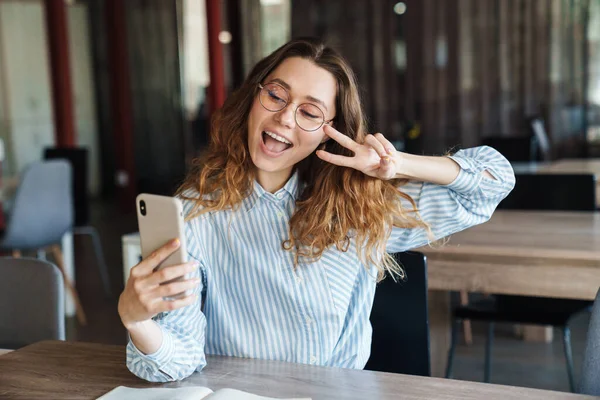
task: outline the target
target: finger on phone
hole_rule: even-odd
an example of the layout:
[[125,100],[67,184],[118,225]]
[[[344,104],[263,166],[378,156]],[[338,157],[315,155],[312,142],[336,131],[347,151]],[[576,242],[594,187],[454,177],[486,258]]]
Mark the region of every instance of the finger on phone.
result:
[[175,310],[193,304],[198,298],[198,294],[191,294],[172,300],[161,300],[160,305],[158,303],[157,312],[162,312]]
[[178,249],[180,245],[180,242],[178,238],[171,240],[161,247],[155,251],[149,256],[140,262],[134,269],[139,269],[135,272],[145,275],[151,274],[154,269],[170,255]]
[[177,278],[186,276],[186,274],[191,274],[198,269],[198,263],[195,261],[189,261],[189,262],[182,264],[175,265],[162,268],[156,271],[151,274],[145,279],[145,283],[148,287],[163,284]]
[[196,278],[191,278],[193,279],[188,279],[179,281],[175,281],[161,286],[154,290],[154,297],[160,298],[171,297],[182,293],[186,291],[191,289],[195,289],[200,283],[200,279]]

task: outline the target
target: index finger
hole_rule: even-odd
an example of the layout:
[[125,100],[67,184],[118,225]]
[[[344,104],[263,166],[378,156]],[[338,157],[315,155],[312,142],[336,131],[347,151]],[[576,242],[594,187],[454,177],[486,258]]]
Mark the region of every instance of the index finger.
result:
[[155,268],[169,256],[173,253],[179,248],[180,244],[179,239],[173,239],[155,251],[149,256],[143,260],[132,269],[131,273],[135,276],[144,276],[152,273]]
[[338,131],[334,128],[329,125],[325,125],[324,132],[331,138],[344,147],[356,153],[356,150],[359,145],[349,137],[345,135]]

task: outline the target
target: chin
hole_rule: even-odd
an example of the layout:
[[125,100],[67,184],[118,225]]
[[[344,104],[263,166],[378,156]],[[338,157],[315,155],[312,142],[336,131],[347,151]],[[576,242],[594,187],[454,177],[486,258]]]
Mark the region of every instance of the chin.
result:
[[278,160],[270,160],[265,157],[261,157],[260,155],[256,156],[251,154],[251,158],[255,167],[259,170],[266,172],[278,172],[283,170],[290,167],[285,165]]

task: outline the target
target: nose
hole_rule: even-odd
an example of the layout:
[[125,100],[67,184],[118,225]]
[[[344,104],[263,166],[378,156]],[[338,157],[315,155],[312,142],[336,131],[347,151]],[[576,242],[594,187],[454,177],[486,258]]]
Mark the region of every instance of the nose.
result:
[[276,120],[281,124],[287,128],[292,129],[295,125],[295,106],[292,104],[288,104],[283,109],[276,113]]

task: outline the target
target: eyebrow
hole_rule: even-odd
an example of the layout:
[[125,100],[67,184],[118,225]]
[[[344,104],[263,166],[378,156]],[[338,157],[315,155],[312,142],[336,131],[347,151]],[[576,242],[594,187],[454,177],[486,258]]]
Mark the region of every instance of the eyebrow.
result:
[[[310,101],[313,102],[317,103],[321,105],[325,108],[326,112],[328,109],[324,102],[321,100],[312,96],[306,96],[305,98]],[[292,90],[290,85],[284,81],[278,78],[274,78],[271,82],[275,82],[279,84],[285,88],[290,91]]]

